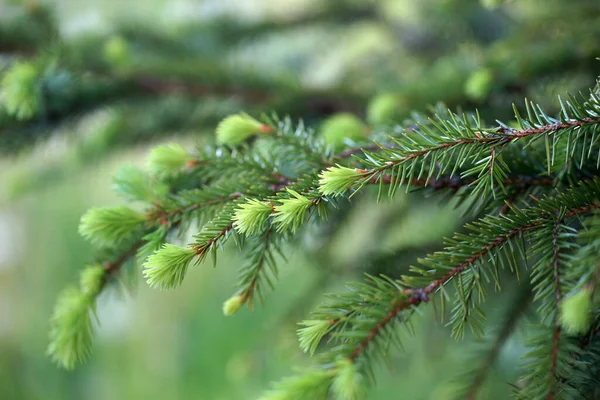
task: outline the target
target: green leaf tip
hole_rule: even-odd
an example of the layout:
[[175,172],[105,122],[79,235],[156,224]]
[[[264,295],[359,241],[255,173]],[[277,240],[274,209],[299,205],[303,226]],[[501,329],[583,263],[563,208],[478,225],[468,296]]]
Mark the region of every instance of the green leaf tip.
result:
[[303,223],[306,211],[313,205],[313,201],[305,196],[291,189],[287,189],[287,191],[291,196],[290,198],[281,200],[279,204],[275,206],[275,214],[273,222],[277,227],[277,232],[282,232],[289,229],[295,233],[302,223]]
[[41,94],[41,87],[39,83],[39,71],[32,63],[26,62],[18,62],[13,65],[4,75],[0,84],[1,99],[7,112],[12,115],[21,120],[26,120],[35,116],[40,108],[42,99]]
[[332,324],[327,320],[305,320],[298,325],[305,326],[297,330],[300,346],[303,352],[308,353],[312,356],[315,352],[322,339],[328,332]]
[[93,330],[90,312],[93,311],[94,297],[86,295],[73,287],[62,292],[55,306],[51,321],[50,342],[47,349],[47,353],[55,363],[67,369],[73,369],[77,363],[83,362],[90,355],[93,336]]
[[364,171],[338,165],[327,168],[319,174],[319,190],[323,195],[330,196],[336,196],[340,195],[350,188],[356,185],[358,180],[364,177]]
[[167,243],[148,258],[143,267],[143,274],[150,286],[154,288],[166,289],[175,287],[180,285],[185,277],[189,264],[196,255],[196,249],[189,247],[182,247]]
[[175,143],[169,143],[171,144],[161,145],[156,147],[151,150],[147,158],[147,164],[151,173],[155,175],[171,175],[178,172],[187,165],[188,161],[190,161],[190,156],[186,150],[179,144]]
[[234,220],[234,227],[239,233],[247,235],[254,235],[261,232],[266,222],[273,212],[273,204],[256,199],[249,199],[246,203],[239,205],[235,212],[233,220]]
[[586,288],[564,298],[560,308],[560,324],[567,333],[573,335],[586,333],[590,327],[592,306],[592,294],[590,289]]
[[216,135],[219,143],[229,145],[235,145],[240,143],[252,136],[261,133],[269,133],[273,129],[268,125],[264,124],[248,115],[244,113],[239,113],[227,117],[220,122],[216,129]]
[[223,312],[225,316],[231,316],[235,314],[242,306],[245,302],[245,297],[240,294],[236,294],[223,303]]
[[145,215],[128,207],[120,206],[119,207],[91,208],[81,219],[79,227],[79,231],[82,236],[91,241],[103,245],[113,245],[128,238],[140,228],[146,220]]
[[332,390],[337,400],[362,400],[366,398],[366,386],[364,377],[361,373],[358,366],[349,359],[342,359],[337,362],[337,373],[332,384]]

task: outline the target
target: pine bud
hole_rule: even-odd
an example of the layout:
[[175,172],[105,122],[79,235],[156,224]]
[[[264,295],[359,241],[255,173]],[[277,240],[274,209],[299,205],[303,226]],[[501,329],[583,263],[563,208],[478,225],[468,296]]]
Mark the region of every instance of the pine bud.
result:
[[173,288],[181,284],[186,275],[189,264],[196,255],[196,249],[189,247],[182,247],[167,243],[148,258],[143,267],[143,274],[150,286],[164,289]]
[[32,118],[39,110],[41,103],[41,89],[39,83],[39,71],[33,64],[24,62],[14,64],[5,74],[0,85],[1,100],[9,114],[13,115],[18,119],[24,120]]
[[332,390],[335,395],[337,400],[357,400],[364,399],[366,396],[365,384],[363,376],[356,365],[348,359],[344,359],[337,362],[337,374],[332,385]]
[[336,196],[341,194],[348,189],[356,185],[359,180],[364,176],[364,173],[360,170],[339,166],[330,167],[323,171],[319,175],[319,190],[322,194]]
[[331,326],[330,322],[327,320],[307,320],[302,322],[299,324],[305,327],[298,329],[297,333],[298,335],[301,349],[306,353],[308,353],[312,356],[316,350],[322,339],[328,332]]
[[233,219],[234,221],[234,226],[239,233],[250,235],[254,235],[258,233],[263,229],[264,225],[273,212],[273,207],[271,204],[255,199],[251,199],[246,203],[242,204],[237,208]]
[[371,100],[367,108],[367,119],[370,124],[376,125],[388,123],[396,118],[399,113],[401,103],[396,95],[390,94],[380,94]]
[[243,296],[239,294],[233,296],[223,303],[223,312],[225,316],[230,316],[236,313],[241,307],[245,302],[245,300],[244,296]]
[[187,165],[190,157],[188,153],[181,145],[174,143],[170,143],[170,144],[158,146],[151,150],[147,158],[148,166],[152,174],[159,175],[170,175],[178,172]]
[[277,232],[283,232],[289,229],[294,232],[298,229],[304,220],[306,212],[313,204],[312,200],[289,188],[287,190],[291,197],[287,199],[282,199],[276,207],[273,223],[277,225]]
[[94,296],[99,293],[102,287],[105,276],[105,271],[103,267],[99,265],[87,266],[81,273],[80,278],[80,286],[82,294],[85,295]]
[[270,133],[272,129],[269,125],[264,124],[244,113],[231,115],[222,120],[217,127],[216,132],[217,139],[220,143],[228,145],[235,145],[240,143],[252,136],[261,133]]
[[472,74],[467,80],[464,87],[464,92],[470,99],[475,100],[482,100],[486,98],[490,92],[493,86],[494,80],[494,76],[491,70],[485,68],[477,71]]
[[64,368],[69,369],[73,369],[76,364],[82,362],[89,356],[90,352],[93,332],[91,321],[90,312],[93,308],[94,300],[83,294],[78,290],[74,288],[70,288],[62,292],[55,306],[51,322],[50,341],[47,350],[47,354],[51,356],[52,360]]
[[560,309],[560,324],[567,333],[573,335],[586,333],[589,328],[591,319],[592,303],[592,294],[590,288],[584,288],[575,293],[568,296],[562,302]]
[[90,241],[103,245],[114,245],[120,241],[125,240],[142,226],[146,220],[145,215],[127,207],[121,206],[117,207],[94,208],[89,210],[81,219],[79,227],[80,234]]
[[355,116],[349,113],[338,113],[325,120],[322,125],[320,131],[327,144],[332,146],[335,148],[340,148],[344,147],[345,141],[348,140],[356,141],[361,139],[365,139],[368,130],[364,123]]

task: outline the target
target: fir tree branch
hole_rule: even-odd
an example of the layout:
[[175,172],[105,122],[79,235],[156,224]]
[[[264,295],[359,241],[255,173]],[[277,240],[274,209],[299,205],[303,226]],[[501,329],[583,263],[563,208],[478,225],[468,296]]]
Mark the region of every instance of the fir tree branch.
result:
[[488,243],[484,248],[470,256],[467,260],[459,264],[441,277],[433,281],[428,285],[422,288],[404,289],[401,294],[408,296],[406,300],[398,304],[394,305],[393,309],[379,322],[375,326],[368,334],[363,341],[358,344],[349,357],[353,362],[358,358],[375,339],[380,332],[403,311],[411,307],[415,307],[425,302],[429,302],[429,297],[441,287],[454,277],[475,263],[487,254],[493,249],[505,243],[509,240],[531,229],[541,225],[542,221],[534,221],[514,228],[504,233]]
[[[381,320],[374,322],[371,330],[365,334],[363,339],[352,349],[348,357],[351,361],[356,362],[357,358],[361,355],[386,327],[400,315],[400,313],[410,308],[415,307],[429,300],[430,296],[443,286],[454,277],[471,268],[480,260],[494,249],[506,243],[513,238],[542,225],[550,216],[545,212],[535,218],[523,217],[522,222],[500,234],[491,240],[481,249],[467,257],[465,261],[460,263],[423,287],[403,289],[399,292],[405,300],[392,299],[391,308]],[[598,202],[572,208],[562,213],[566,217],[574,217],[600,208]]]
[[260,279],[260,275],[263,271],[266,260],[267,254],[269,250],[269,241],[272,234],[272,230],[270,228],[265,235],[263,240],[263,244],[264,250],[262,251],[253,273],[253,276],[246,288],[242,292],[242,298],[244,303],[254,296],[254,292],[256,288],[258,280]]
[[255,298],[257,295],[262,304],[263,299],[262,288],[262,283],[268,284],[272,289],[274,286],[271,277],[268,276],[269,270],[274,277],[277,278],[277,267],[273,258],[271,248],[277,246],[273,242],[273,230],[270,226],[262,236],[258,238],[256,245],[252,249],[247,256],[249,258],[245,266],[241,269],[240,276],[240,288],[237,293],[225,302],[223,306],[224,315],[233,315],[242,305],[246,304],[250,310],[253,310]]
[[[416,176],[420,179],[424,174],[427,180],[442,174],[447,170],[452,170],[451,176],[464,164],[472,163],[471,168],[461,173],[462,177],[477,175],[475,192],[482,192],[493,189],[495,182],[504,190],[502,183],[508,172],[507,166],[500,158],[500,152],[509,145],[523,139],[528,139],[529,143],[540,137],[553,138],[552,151],[547,150],[547,161],[549,166],[554,163],[554,151],[560,138],[566,137],[564,152],[570,157],[577,151],[581,153],[581,158],[590,157],[591,150],[596,141],[596,127],[600,122],[600,118],[586,116],[592,114],[598,115],[595,111],[587,111],[600,108],[600,98],[595,97],[583,106],[574,99],[568,104],[569,112],[563,104],[562,121],[548,117],[541,111],[535,110],[535,105],[526,104],[530,119],[537,118],[537,123],[523,120],[515,109],[515,114],[521,129],[510,129],[504,125],[494,129],[484,129],[479,118],[471,124],[466,116],[460,117],[450,113],[445,119],[440,116],[430,122],[432,126],[420,124],[416,130],[404,136],[394,139],[395,143],[391,148],[381,148],[381,154],[365,151],[365,159],[362,163],[369,168],[352,170],[344,167],[330,167],[320,174],[321,191],[327,195],[340,195],[349,189],[358,190],[375,178],[382,176],[385,171],[391,170],[392,174],[401,177],[398,181],[398,186],[408,177],[408,184]],[[589,134],[592,138],[584,149],[571,142],[578,138],[585,127],[590,127]],[[390,196],[396,192],[390,189]]]
[[350,148],[343,151],[335,155],[331,158],[332,162],[339,161],[353,156],[359,154],[364,153],[365,151],[369,152],[374,151],[378,151],[383,147],[387,147],[391,148],[391,145],[377,144],[366,146],[355,148]]
[[571,120],[567,122],[543,125],[538,127],[518,130],[502,127],[496,129],[494,134],[482,131],[473,131],[475,138],[461,138],[440,143],[440,144],[418,151],[412,152],[396,160],[390,162],[384,166],[364,171],[363,174],[372,174],[384,171],[409,160],[426,156],[431,153],[462,145],[484,144],[489,145],[506,145],[521,139],[539,135],[558,132],[562,130],[571,129],[581,127],[587,124],[596,124],[600,123],[600,118],[584,118],[581,120]]
[[[458,176],[442,176],[438,178],[425,179],[413,178],[408,184],[408,181],[401,182],[397,176],[386,175],[382,175],[371,178],[368,183],[371,184],[398,184],[409,185],[412,187],[430,187],[436,190],[441,189],[448,189],[457,190],[471,185],[476,180],[472,178],[461,178]],[[512,178],[508,178],[503,181],[504,186],[517,186],[522,188],[526,188],[532,186],[554,186],[554,179],[550,177],[545,177],[518,175]]]
[[196,254],[202,258],[214,247],[216,243],[228,234],[233,228],[234,223],[232,220],[227,226],[223,228],[209,239],[202,243],[192,245],[191,248],[195,250]]

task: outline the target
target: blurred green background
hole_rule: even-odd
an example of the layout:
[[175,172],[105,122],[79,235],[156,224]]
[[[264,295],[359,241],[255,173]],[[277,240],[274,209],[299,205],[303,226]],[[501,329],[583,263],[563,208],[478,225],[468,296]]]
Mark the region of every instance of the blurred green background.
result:
[[[92,259],[92,247],[77,234],[78,219],[89,207],[119,204],[123,201],[111,192],[112,178],[121,164],[143,165],[148,148],[173,139],[191,149],[198,143],[212,142],[215,123],[226,114],[240,110],[288,113],[319,127],[322,120],[335,112],[354,111],[375,129],[409,117],[411,112],[442,101],[454,108],[479,109],[489,122],[510,116],[512,103],[528,97],[556,111],[556,95],[591,88],[599,69],[595,59],[600,53],[600,14],[597,1],[541,1],[391,0],[387,1],[315,0],[192,0],[100,1],[56,0],[45,2],[0,2],[0,68],[19,58],[51,51],[52,34],[46,37],[36,16],[42,6],[51,11],[61,38],[80,57],[66,57],[75,71],[107,64],[116,76],[152,72],[161,78],[192,82],[227,82],[228,92],[193,94],[181,92],[137,94],[133,100],[120,93],[100,96],[35,124],[8,122],[0,126],[0,264],[0,399],[256,399],[270,382],[291,373],[293,367],[310,363],[296,343],[296,325],[321,301],[323,292],[342,291],[345,280],[360,279],[364,271],[400,276],[417,257],[439,248],[440,239],[463,226],[462,212],[439,196],[403,195],[376,207],[371,195],[359,199],[324,226],[305,231],[290,248],[288,260],[280,262],[281,276],[275,291],[253,313],[245,308],[233,317],[224,318],[220,305],[233,293],[239,260],[232,246],[223,253],[215,269],[207,264],[192,269],[180,290],[151,291],[134,270],[120,284],[102,294],[98,307],[99,326],[91,360],[71,373],[56,368],[44,355],[51,309],[60,290],[77,279],[79,269]],[[416,323],[414,335],[406,335],[404,352],[392,352],[388,365],[381,365],[370,399],[448,399],[467,356],[464,345],[454,343],[431,306]],[[523,353],[518,333],[505,347],[480,398],[501,400],[509,396],[508,382],[516,381],[518,360]],[[382,111],[369,102],[381,94],[392,95],[393,105]],[[492,326],[503,299],[492,297],[486,306]],[[243,94],[254,89],[268,91],[269,101],[254,102]],[[119,41],[127,43],[126,56],[119,52]],[[121,57],[134,59],[120,65]]]

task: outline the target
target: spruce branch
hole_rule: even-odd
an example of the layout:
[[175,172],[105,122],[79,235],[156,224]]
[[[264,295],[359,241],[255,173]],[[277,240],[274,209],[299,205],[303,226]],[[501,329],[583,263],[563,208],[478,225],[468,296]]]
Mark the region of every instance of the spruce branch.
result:
[[[336,208],[340,198],[348,199],[368,185],[377,185],[392,198],[398,188],[441,190],[488,213],[445,241],[445,249],[419,260],[419,267],[410,267],[410,273],[399,278],[368,276],[364,282],[348,283],[348,293],[332,295],[298,329],[301,350],[316,356],[319,367],[275,385],[264,399],[330,395],[350,399],[364,398],[367,377],[373,376],[373,362],[387,355],[391,345],[401,346],[400,329],[412,331],[412,317],[437,294],[444,308],[445,301],[453,301],[450,322],[453,337],[462,339],[467,325],[476,336],[483,335],[486,317],[481,307],[490,285],[500,291],[502,270],[511,272],[520,280],[521,261],[534,261],[530,274],[540,319],[539,331],[531,337],[522,381],[526,383],[517,396],[550,399],[568,391],[582,391],[590,383],[569,368],[581,370],[585,360],[594,359],[593,347],[574,344],[597,326],[597,275],[598,232],[582,234],[581,222],[588,232],[595,230],[593,221],[600,206],[600,181],[596,178],[600,156],[600,99],[593,93],[589,99],[562,102],[559,118],[548,117],[538,105],[526,102],[526,119],[515,109],[517,129],[500,122],[499,127],[485,128],[478,114],[460,116],[446,111],[396,132],[386,143],[347,149],[336,154],[309,128],[288,118],[265,117],[260,121],[241,113],[226,118],[217,128],[217,140],[225,146],[207,147],[192,155],[176,144],[159,147],[148,157],[151,176],[136,172],[128,179],[118,179],[119,190],[131,200],[148,204],[145,214],[128,208],[93,210],[82,219],[81,233],[116,254],[114,261],[83,273],[79,287],[60,302],[55,315],[50,354],[61,364],[71,366],[88,355],[91,343],[90,313],[105,283],[134,255],[143,263],[143,273],[150,286],[165,289],[180,286],[190,266],[204,261],[234,237],[247,261],[240,270],[237,292],[223,304],[224,315],[232,315],[245,304],[251,309],[277,277],[275,251],[307,222],[326,218],[330,209]],[[474,396],[522,314],[515,312],[510,314],[468,387],[467,396]],[[168,236],[178,228],[180,234],[196,224],[200,227],[190,244],[174,245]],[[331,346],[317,351],[327,337]],[[451,296],[448,285],[454,285],[455,291]]]
[[[571,155],[577,150],[583,158],[588,157],[597,140],[597,133],[600,119],[597,115],[593,117],[589,116],[600,111],[600,100],[594,96],[589,102],[582,104],[573,98],[564,109],[561,121],[547,116],[535,105],[526,102],[529,116],[538,122],[525,121],[515,109],[515,113],[520,129],[510,129],[505,125],[491,129],[484,129],[478,117],[471,122],[467,116],[458,116],[449,112],[447,120],[438,115],[437,120],[431,120],[432,126],[421,124],[414,130],[401,137],[395,138],[391,148],[381,146],[379,153],[365,152],[364,165],[369,168],[351,171],[342,166],[329,168],[320,174],[321,191],[326,195],[337,196],[350,189],[359,190],[368,182],[381,176],[387,171],[391,171],[392,176],[398,176],[398,186],[405,182],[410,183],[415,176],[419,178],[425,176],[426,181],[449,171],[451,176],[462,166],[472,162],[471,168],[461,172],[461,177],[477,175],[475,183],[476,191],[484,193],[493,189],[495,183],[502,187],[502,181],[508,172],[505,164],[499,160],[498,153],[512,144],[526,139],[530,143],[541,137],[552,137],[553,142],[552,149],[547,155],[549,166],[555,162],[554,155],[561,140],[566,137],[567,153]],[[570,135],[578,139],[581,132],[589,133],[592,138],[584,150],[575,145],[567,146],[574,140]],[[394,194],[396,190],[391,190],[390,195]],[[484,156],[485,152],[490,152],[488,156]]]
[[321,355],[325,361],[342,357],[368,368],[369,354],[379,354],[376,343],[383,345],[390,342],[400,343],[394,331],[395,324],[409,323],[409,317],[420,304],[428,302],[431,296],[442,289],[451,280],[485,267],[488,262],[493,266],[506,263],[514,270],[518,269],[515,258],[501,255],[507,249],[513,252],[511,243],[517,238],[540,229],[551,221],[553,228],[556,215],[566,201],[572,207],[561,212],[561,220],[582,215],[598,209],[597,196],[599,192],[598,182],[582,184],[580,188],[554,198],[545,198],[534,208],[521,211],[514,209],[512,213],[498,217],[489,217],[469,227],[475,232],[468,236],[460,234],[450,241],[446,250],[421,261],[425,269],[412,268],[423,277],[405,277],[397,282],[389,279],[369,277],[367,283],[350,286],[353,294],[337,297],[330,303],[323,306],[312,316],[317,318],[301,334],[301,341],[306,349],[314,349],[327,332],[332,332],[325,324],[317,324],[316,320],[333,321],[345,320],[333,334],[340,344]]
[[273,234],[273,228],[268,228],[260,237],[256,238],[255,242],[248,252],[249,259],[245,264],[240,271],[239,284],[239,289],[237,293],[224,303],[224,311],[225,315],[231,315],[245,303],[251,311],[253,310],[256,296],[262,304],[264,290],[262,286],[266,284],[272,291],[274,287],[273,279],[277,279],[278,274],[276,262],[274,258],[273,251],[279,245],[275,242],[277,239]]

